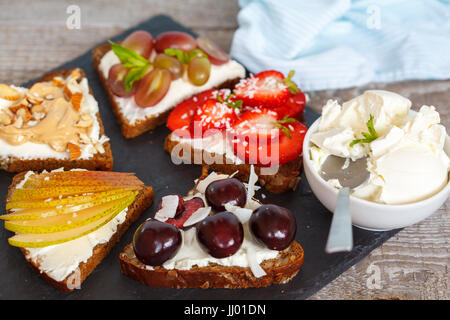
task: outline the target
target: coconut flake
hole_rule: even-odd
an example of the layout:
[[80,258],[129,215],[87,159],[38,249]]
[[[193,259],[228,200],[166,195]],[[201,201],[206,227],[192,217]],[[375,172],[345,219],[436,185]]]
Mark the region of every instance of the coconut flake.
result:
[[194,227],[189,229],[185,231],[184,232],[184,241],[186,245],[186,246],[190,246],[192,243],[195,237],[196,233],[196,228]]
[[167,195],[169,196],[164,196],[162,199],[162,205],[161,209],[156,212],[154,218],[159,221],[164,222],[170,218],[174,218],[178,207],[179,201],[179,199],[177,195]]
[[262,268],[258,262],[256,257],[256,253],[254,249],[251,246],[246,249],[249,266],[253,274],[256,278],[258,278],[266,275],[266,273],[263,268]]
[[247,223],[250,218],[251,214],[252,214],[253,210],[246,208],[240,208],[242,207],[235,206],[229,203],[226,203],[225,205],[225,209],[230,212],[234,214],[239,220],[242,224],[243,224]]
[[255,185],[258,180],[258,177],[255,172],[253,164],[252,166],[251,164],[250,173],[247,189],[247,201],[248,203],[250,199],[252,199],[255,193]]
[[201,221],[207,217],[211,211],[211,207],[203,207],[198,209],[184,222],[183,227],[187,227],[195,224]]
[[222,174],[218,174],[215,172],[213,172],[210,174],[204,179],[199,182],[198,183],[196,188],[198,192],[203,193],[205,193],[207,188],[209,184],[215,181],[225,179],[229,177],[228,175]]

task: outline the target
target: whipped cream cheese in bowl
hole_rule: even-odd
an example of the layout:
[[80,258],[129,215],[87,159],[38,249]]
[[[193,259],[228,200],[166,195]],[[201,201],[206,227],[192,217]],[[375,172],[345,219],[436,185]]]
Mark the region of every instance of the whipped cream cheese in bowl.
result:
[[305,138],[303,159],[306,176],[313,192],[327,209],[334,212],[338,191],[341,187],[338,181],[333,180],[325,181],[320,175],[320,169],[329,154],[355,160],[367,156],[367,166],[370,176],[366,182],[351,191],[350,206],[353,225],[372,230],[387,230],[409,226],[424,219],[433,213],[446,201],[450,194],[449,171],[450,140],[444,126],[440,124],[439,114],[433,106],[422,106],[418,112],[411,110],[411,101],[395,93],[381,90],[371,90],[340,105],[334,100],[329,100],[323,108],[321,117],[311,126]]

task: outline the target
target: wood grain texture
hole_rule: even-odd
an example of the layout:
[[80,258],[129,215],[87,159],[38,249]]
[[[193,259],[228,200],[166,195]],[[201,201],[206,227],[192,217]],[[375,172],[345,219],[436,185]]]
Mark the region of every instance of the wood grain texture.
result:
[[[0,82],[19,84],[28,80],[38,77],[50,69],[78,56],[98,43],[131,27],[153,15],[162,13],[170,15],[176,20],[200,34],[212,38],[227,50],[230,48],[232,37],[237,25],[236,16],[239,10],[237,1],[195,0],[176,1],[172,0],[132,1],[125,3],[118,0],[81,1],[53,0],[28,1],[23,0],[2,0],[0,4]],[[406,228],[314,295],[312,299],[450,299],[449,254],[450,224],[450,203],[447,199],[446,204],[437,212],[423,222]],[[332,90],[309,93],[310,99],[309,106],[318,112],[329,98],[338,98],[341,102],[351,98],[369,88],[381,88],[397,92],[411,99],[415,110],[423,104],[434,105],[440,111],[442,123],[448,128],[450,124],[450,81],[412,81],[390,84],[371,84],[362,88],[342,90]],[[81,9],[81,30],[66,29],[67,7],[71,4],[78,4]],[[378,278],[379,282],[369,282]]]

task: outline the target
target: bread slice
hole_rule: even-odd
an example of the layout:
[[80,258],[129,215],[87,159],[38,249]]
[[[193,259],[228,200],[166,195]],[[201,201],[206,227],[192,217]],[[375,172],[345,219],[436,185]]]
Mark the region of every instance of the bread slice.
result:
[[[256,278],[249,267],[227,266],[211,263],[205,267],[199,267],[195,265],[191,268],[187,270],[173,269],[166,269],[161,266],[155,266],[150,269],[144,264],[138,260],[134,252],[132,243],[126,246],[124,251],[119,255],[122,273],[137,281],[152,287],[164,287],[180,289],[183,288],[200,288],[204,289],[211,288],[243,289],[253,287],[265,287],[274,284],[282,284],[290,281],[299,271],[303,263],[304,257],[304,250],[298,242],[293,241],[289,247],[279,252],[275,258],[263,261],[260,265],[267,274]],[[188,193],[189,197],[195,195],[197,186],[199,182],[208,176],[208,172],[204,169],[201,176],[197,181],[196,186]]]
[[[99,67],[101,61],[104,55],[111,50],[111,44],[102,44],[95,48],[92,53],[93,57],[93,63],[95,68],[108,96],[112,109],[121,127],[121,132],[125,138],[133,138],[140,135],[145,132],[155,128],[160,125],[164,124],[171,109],[159,114],[147,118],[143,120],[139,120],[132,124],[124,116],[114,98],[115,96],[109,88],[107,84],[107,80],[104,76]],[[225,88],[232,89],[239,82],[240,78],[234,78],[226,81],[216,87],[216,89]]]
[[[108,242],[98,245],[94,247],[92,256],[85,262],[79,264],[78,269],[80,272],[78,275],[79,285],[83,282],[102,260],[106,257],[117,242],[119,242],[120,238],[133,222],[135,222],[146,209],[152,205],[154,194],[152,187],[146,185],[136,197],[135,201],[129,206],[125,221],[117,227],[117,230]],[[66,292],[73,291],[74,287],[73,285],[74,273],[70,274],[63,281],[58,281],[54,279],[46,273],[41,270],[39,264],[34,262],[29,258],[27,258],[29,252],[24,248],[20,248],[25,258],[32,268],[34,270],[48,283],[57,289]],[[13,177],[12,183],[9,187],[6,199],[8,201],[12,195],[16,185],[22,181],[26,174],[26,172],[22,172]]]
[[[89,170],[112,170],[113,164],[113,158],[111,150],[110,143],[107,141],[103,143],[104,153],[98,153],[89,159],[76,159],[70,160],[50,158],[40,159],[22,159],[18,156],[0,157],[0,167],[9,172],[36,171],[40,171],[44,169],[51,170],[63,167],[67,170],[75,168],[81,168]],[[65,78],[69,76],[74,69],[68,69],[66,70],[61,70],[49,73],[45,75],[35,82],[40,82],[49,81],[58,76]],[[100,127],[100,136],[104,135],[104,127],[98,112],[96,116]],[[82,77],[86,77],[84,72],[79,68]],[[90,87],[90,92],[92,95],[92,90]]]
[[253,274],[250,268],[236,267],[228,267],[215,264],[211,264],[206,267],[199,267],[195,266],[188,270],[170,270],[159,267],[154,267],[152,271],[149,269],[135,257],[132,244],[127,245],[124,250],[120,255],[120,260],[122,273],[137,281],[152,287],[189,288],[216,288],[239,289],[254,287],[265,287],[274,284],[282,284],[291,280],[299,271],[303,263],[304,255],[303,248],[295,240],[288,248],[280,252],[275,259],[265,260],[260,264],[267,274],[262,277],[256,278]]
[[[258,179],[259,184],[264,187],[269,191],[277,194],[286,192],[290,190],[295,190],[301,178],[299,176],[302,169],[302,156],[301,156],[285,164],[281,165],[276,173],[271,175],[261,175],[261,167],[254,166]],[[230,175],[236,172],[235,177],[242,181],[248,181],[250,174],[250,164],[227,164],[225,155],[223,155],[221,163],[206,164],[204,161],[205,158],[216,159],[215,154],[203,151],[203,155],[201,158],[203,162],[202,165],[204,169]],[[166,137],[164,144],[164,148],[170,155],[172,151],[180,142],[172,139],[173,132]],[[195,150],[191,146],[191,159],[185,159],[182,149],[179,155],[180,158],[194,163],[194,157],[198,159],[199,156],[195,157]]]

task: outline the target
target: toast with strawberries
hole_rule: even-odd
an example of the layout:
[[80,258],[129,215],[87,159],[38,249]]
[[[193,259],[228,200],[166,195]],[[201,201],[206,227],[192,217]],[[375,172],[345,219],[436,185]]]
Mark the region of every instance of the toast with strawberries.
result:
[[259,183],[272,193],[281,193],[295,189],[299,182],[302,165],[302,153],[303,139],[307,130],[304,124],[304,112],[305,96],[291,80],[292,72],[285,78],[279,71],[265,71],[243,80],[232,90],[208,90],[183,101],[169,114],[167,126],[173,132],[166,137],[164,147],[171,155],[174,162],[194,163],[218,172],[229,174],[236,172],[236,177],[244,181],[248,179],[251,165],[255,165],[255,169],[259,177]]

